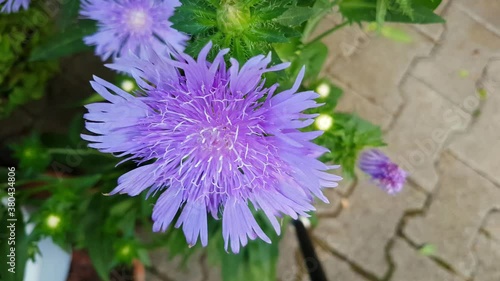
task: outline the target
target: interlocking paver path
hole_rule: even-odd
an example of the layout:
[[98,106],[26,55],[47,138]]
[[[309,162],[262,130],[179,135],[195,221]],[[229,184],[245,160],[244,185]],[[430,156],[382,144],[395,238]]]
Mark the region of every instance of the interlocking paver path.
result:
[[[357,182],[343,182],[341,187],[327,194],[331,199],[332,205],[318,205],[319,225],[311,232],[326,273],[330,281],[500,281],[500,0],[449,0],[443,2],[437,11],[448,21],[443,25],[413,26],[395,25],[413,38],[412,43],[401,43],[367,33],[360,26],[351,26],[323,39],[332,52],[323,73],[344,89],[344,95],[338,106],[340,110],[354,112],[383,128],[389,146],[383,150],[410,172],[409,182],[402,193],[396,196],[389,196],[371,184],[362,175]],[[282,253],[278,268],[280,281],[308,281],[292,228],[290,228],[280,246]],[[177,280],[198,280],[200,274],[205,275],[202,280],[219,281],[219,275],[208,270],[202,256],[185,276]],[[322,23],[323,30],[341,20],[331,16]]]
[[[339,105],[340,110],[354,111],[363,117],[382,126],[389,146],[384,150],[410,172],[409,183],[400,195],[389,197],[361,177],[350,194],[338,192],[349,204],[330,217],[322,217],[318,226],[312,231],[320,251],[327,251],[330,255],[321,254],[322,261],[328,269],[329,280],[358,280],[349,276],[349,272],[362,280],[423,281],[471,280],[480,281],[500,281],[500,19],[500,1],[479,1],[452,0],[444,1],[438,12],[448,21],[443,25],[419,26],[395,26],[402,29],[414,39],[410,44],[399,43],[363,32],[362,28],[356,27],[349,28],[324,40],[333,51],[341,51],[329,63],[325,73],[345,89],[345,95]],[[324,24],[330,24],[336,20],[331,19]]]

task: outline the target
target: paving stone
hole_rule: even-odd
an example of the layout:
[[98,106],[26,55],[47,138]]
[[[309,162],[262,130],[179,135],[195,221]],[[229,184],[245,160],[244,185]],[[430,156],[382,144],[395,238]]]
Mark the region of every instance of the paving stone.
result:
[[498,148],[500,147],[500,111],[497,109],[500,108],[500,59],[491,61],[486,71],[484,80],[482,82],[488,95],[483,107],[481,109],[480,114],[469,131],[451,144],[450,148],[461,160],[467,163],[475,169],[479,170],[485,173],[498,184],[500,184],[500,175],[497,168],[500,167],[500,160]]
[[[445,30],[445,24],[416,24],[411,26],[416,29],[430,37],[430,38],[436,42],[440,39],[442,34]],[[450,0],[443,0],[439,6],[435,11],[436,14],[442,15],[446,8]]]
[[[182,257],[178,256],[172,259],[171,260],[165,250],[158,250],[150,253],[151,260],[158,271],[161,274],[168,277],[173,281],[204,281],[203,271],[200,262],[200,253],[193,254],[188,260],[188,264],[184,265],[182,262]],[[155,276],[148,272],[147,280],[151,280],[149,278]]]
[[488,217],[485,222],[485,224],[483,227],[489,237],[499,242],[500,244],[500,210],[495,211],[497,212],[492,212]]
[[446,140],[451,133],[465,129],[471,118],[471,116],[444,98],[427,86],[413,77],[409,76],[403,83],[401,89],[405,98],[406,102],[399,116],[386,136],[385,140],[389,144],[387,154],[404,169],[409,173],[410,178],[427,191],[431,192],[434,188],[438,180],[438,176],[434,164]]
[[358,183],[349,199],[348,207],[344,208],[338,217],[333,219],[325,218],[321,219],[317,227],[314,231],[315,236],[331,248],[345,256],[350,260],[355,262],[365,270],[379,277],[383,276],[388,271],[388,265],[385,259],[385,248],[387,243],[395,234],[398,223],[406,210],[422,208],[425,200],[425,195],[413,188],[411,184],[407,185],[401,193],[395,196],[390,196],[379,188],[370,183],[368,179],[362,178]]
[[483,220],[491,209],[500,207],[500,189],[447,152],[442,154],[439,164],[440,182],[436,193],[429,208],[424,215],[410,219],[405,227],[404,232],[409,239],[420,245],[428,243],[434,245],[437,250],[433,255],[444,261],[463,276],[470,277],[475,265],[475,261],[471,252],[471,248]]
[[383,108],[375,104],[366,98],[360,95],[346,85],[344,85],[339,81],[334,78],[336,77],[331,77],[332,81],[345,91],[344,92],[337,105],[336,110],[340,112],[346,112],[353,113],[358,115],[364,119],[368,120],[373,123],[380,126],[383,130],[387,129],[392,120],[392,115]]
[[[337,59],[341,58],[345,58],[348,60],[357,50],[362,48],[369,41],[369,36],[363,29],[363,27],[357,24],[353,24],[342,28],[336,31],[323,39],[322,42],[329,48],[329,54],[324,66],[328,66],[336,62]],[[321,21],[314,33],[313,32],[312,38],[314,38],[322,33],[343,22],[343,20],[340,13],[332,13]]]
[[395,271],[389,281],[456,281],[460,280],[458,276],[453,275],[434,262],[429,258],[421,254],[415,249],[408,245],[404,240],[396,239],[390,253],[395,266]]
[[290,224],[286,229],[284,236],[280,242],[279,249],[279,258],[277,268],[277,279],[280,281],[291,281],[295,280],[301,276],[301,268],[299,256],[300,256],[300,252],[298,242],[296,236],[294,227]]
[[342,198],[340,194],[334,189],[324,189],[323,193],[327,197],[330,202],[329,203],[325,203],[321,200],[317,200],[314,205],[315,205],[317,214],[319,216],[333,216],[339,213],[339,212],[342,207],[341,202]]
[[477,257],[477,267],[475,276],[474,281],[496,281],[500,280],[500,271],[499,267],[500,263],[500,242],[490,239],[483,235],[479,235],[474,248],[474,251]]
[[360,47],[349,57],[341,57],[336,60],[328,71],[330,77],[334,77],[362,96],[385,109],[388,113],[395,114],[402,102],[398,87],[401,81],[415,57],[428,55],[433,45],[431,41],[427,40],[424,36],[408,26],[400,27],[413,38],[412,42],[407,44],[393,41],[389,39],[381,37],[373,37]]
[[441,43],[435,50],[432,57],[422,59],[417,62],[411,72],[414,76],[419,78],[438,92],[461,107],[468,112],[473,112],[479,105],[477,94],[476,83],[481,77],[483,71],[489,60],[492,56],[500,54],[500,38],[468,16],[453,3],[451,3],[445,14],[447,22],[447,31]]
[[500,13],[500,1],[482,0],[468,1],[470,0],[455,0],[456,5],[472,14],[473,17],[478,19],[476,20],[494,31],[498,34],[500,34],[500,17],[498,16]]
[[[317,255],[327,279],[333,281],[367,281],[361,274],[355,272],[347,262],[342,260],[330,253],[318,247],[317,246],[316,251]],[[302,276],[301,281],[310,281],[310,278],[305,268],[304,267]]]
[[203,269],[204,277],[203,281],[221,281],[222,279],[221,273],[221,269],[220,265],[216,265],[209,262],[206,258],[201,261],[201,265]]
[[[351,194],[355,184],[356,184],[356,180],[355,178],[351,178],[346,176],[343,170],[342,166],[335,170],[334,169],[334,174],[339,175],[344,178],[339,182],[339,185],[333,189],[343,197],[347,197]],[[328,163],[332,165],[339,163]]]

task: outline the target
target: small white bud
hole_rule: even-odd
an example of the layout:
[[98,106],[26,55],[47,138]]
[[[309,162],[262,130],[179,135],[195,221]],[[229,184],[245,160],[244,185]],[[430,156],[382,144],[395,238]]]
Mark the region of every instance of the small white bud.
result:
[[59,225],[61,221],[61,217],[57,215],[52,214],[47,217],[46,222],[47,226],[52,229],[56,229]]
[[316,118],[315,123],[316,127],[321,130],[325,131],[331,128],[333,124],[333,119],[330,115],[322,114]]
[[321,97],[326,97],[330,94],[331,88],[327,83],[321,83],[321,84],[317,86],[316,91]]
[[121,87],[122,89],[127,92],[131,92],[135,88],[135,84],[130,80],[124,80],[123,82],[122,80]]

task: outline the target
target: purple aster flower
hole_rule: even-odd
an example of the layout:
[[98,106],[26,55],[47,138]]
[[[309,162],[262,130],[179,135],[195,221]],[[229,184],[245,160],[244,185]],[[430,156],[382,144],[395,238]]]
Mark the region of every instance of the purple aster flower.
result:
[[30,3],[30,0],[0,0],[0,5],[1,9],[0,12],[4,13],[8,13],[17,12],[19,11],[21,7],[26,10],[27,10]]
[[129,54],[130,51],[139,56],[143,56],[146,47],[151,48],[160,54],[167,54],[176,50],[183,51],[188,37],[184,34],[172,28],[169,19],[173,14],[176,7],[180,5],[179,0],[83,0],[82,8],[80,14],[86,18],[98,21],[98,32],[93,35],[84,38],[86,45],[96,45],[96,54],[104,60],[108,59],[110,56],[117,57]]
[[361,153],[359,164],[359,168],[364,172],[371,176],[371,179],[380,187],[390,194],[394,194],[401,191],[406,181],[407,173],[396,164],[392,162],[387,156],[377,149],[372,149]]
[[97,77],[91,83],[94,89],[110,102],[87,105],[86,128],[97,135],[81,135],[84,139],[91,142],[90,147],[136,160],[141,166],[121,176],[116,187],[110,194],[124,193],[134,196],[149,188],[148,195],[161,193],[153,209],[154,231],[165,231],[180,211],[175,227],[182,227],[189,245],[195,245],[199,237],[203,246],[208,245],[207,214],[222,221],[222,228],[226,251],[229,247],[235,253],[250,240],[258,238],[271,243],[253,216],[252,209],[261,210],[267,217],[279,235],[280,229],[279,216],[288,215],[295,219],[314,209],[312,204],[315,196],[328,203],[321,189],[336,186],[341,177],[326,172],[338,166],[328,166],[315,159],[328,150],[311,142],[323,132],[303,132],[298,129],[312,124],[316,115],[301,113],[306,109],[319,106],[314,100],[318,95],[311,91],[296,93],[305,73],[303,68],[291,89],[276,93],[277,84],[268,88],[264,87],[263,73],[285,69],[289,64],[281,64],[270,67],[271,57],[262,55],[251,58],[241,68],[236,60],[231,59],[231,66],[227,68],[224,59],[227,49],[219,52],[213,62],[208,62],[206,58],[211,46],[211,42],[200,51],[197,61],[183,53],[176,60],[158,56],[152,51],[146,58],[129,57],[118,59],[110,68],[131,73],[142,90],[132,95]]

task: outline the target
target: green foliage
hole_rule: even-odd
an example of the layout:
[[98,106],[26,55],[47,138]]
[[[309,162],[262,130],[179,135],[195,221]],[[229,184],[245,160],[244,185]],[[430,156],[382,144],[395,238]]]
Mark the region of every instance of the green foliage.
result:
[[317,139],[317,143],[330,149],[330,152],[322,156],[321,160],[326,162],[330,161],[336,164],[341,165],[345,176],[349,177],[353,177],[356,160],[360,151],[367,147],[377,147],[385,145],[382,137],[382,133],[379,127],[355,115],[346,113],[333,113],[334,125]]
[[31,174],[43,172],[47,168],[51,161],[51,157],[47,149],[43,146],[41,142],[38,134],[34,133],[29,137],[25,138],[24,140],[19,143],[12,144],[11,147],[14,151],[14,155],[19,161],[19,167],[24,173]]
[[280,81],[283,87],[292,87],[295,78],[303,67],[305,67],[306,71],[304,80],[305,84],[314,82],[317,78],[322,68],[328,53],[328,49],[325,44],[319,41],[311,44],[303,44],[297,38],[286,44],[274,44],[275,51],[281,60],[291,62],[291,66],[286,70],[287,76],[285,81]]
[[46,83],[53,75],[57,68],[56,62],[42,62],[32,63],[28,61],[29,53],[40,44],[44,37],[50,33],[51,27],[50,17],[40,8],[34,5],[28,10],[13,14],[2,14],[0,18],[0,53],[2,54],[0,58],[0,118],[4,118],[9,115],[15,108],[32,100],[40,99],[44,94]]
[[97,30],[95,21],[83,20],[78,24],[69,26],[62,31],[54,35],[49,37],[32,51],[29,60],[33,61],[50,60],[84,51],[92,50],[92,47],[88,46],[83,42],[82,38],[93,33]]
[[186,51],[190,54],[196,56],[199,51],[208,41],[212,41],[216,47],[212,53],[212,57],[219,48],[231,48],[231,56],[242,62],[251,56],[271,52],[273,43],[287,43],[293,38],[297,38],[301,35],[299,26],[310,18],[316,11],[313,7],[299,6],[293,0],[274,0],[254,1],[250,0],[240,1],[217,1],[187,0],[178,8],[171,20],[174,24],[173,27],[191,35],[192,39]]
[[[217,265],[221,266],[223,281],[276,281],[276,269],[279,253],[278,247],[279,242],[282,237],[277,235],[272,227],[262,213],[258,212],[255,215],[259,224],[271,240],[273,244],[268,244],[259,239],[249,241],[247,246],[241,248],[238,254],[229,253],[224,251],[224,242],[222,238],[222,226],[221,222],[212,220],[209,227],[211,240],[209,240],[209,244],[206,250],[209,261]],[[283,222],[284,226],[288,225],[288,219]]]
[[[7,207],[0,203],[0,226],[2,230],[0,233],[0,251],[3,255],[0,255],[0,260],[3,269],[0,273],[0,277],[2,281],[23,281],[25,267],[26,263],[29,259],[33,259],[38,250],[36,246],[36,240],[33,235],[26,235],[26,220],[21,210],[21,206],[17,200],[15,208],[15,216],[13,217]],[[11,248],[15,248],[15,273],[7,272],[7,268],[10,268],[9,263],[10,259],[7,255],[11,253]],[[9,240],[10,234],[10,229],[8,227],[12,222],[7,219],[16,219],[15,224],[15,241]],[[0,198],[4,198],[6,195],[4,189],[0,193]]]
[[388,22],[398,22],[423,24],[438,23],[443,23],[444,21],[441,17],[432,11],[440,4],[441,0],[415,0],[411,1],[407,0],[342,0],[339,5],[340,13],[350,22],[371,22],[375,21],[380,25],[387,21]]

